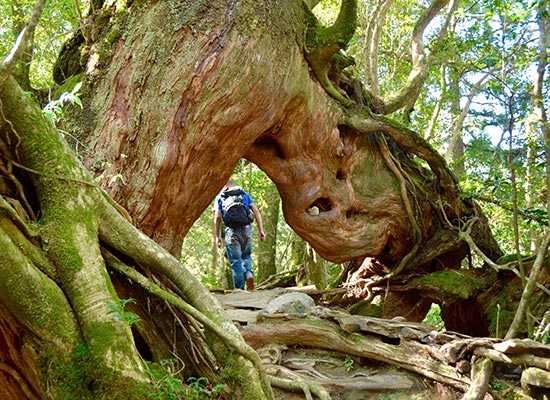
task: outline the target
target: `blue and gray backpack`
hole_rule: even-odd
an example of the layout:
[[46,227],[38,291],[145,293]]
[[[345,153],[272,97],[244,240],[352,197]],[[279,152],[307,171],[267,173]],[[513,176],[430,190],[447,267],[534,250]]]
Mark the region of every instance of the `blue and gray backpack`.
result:
[[238,228],[252,223],[254,219],[254,215],[249,206],[244,200],[245,192],[240,188],[235,188],[229,190],[223,191],[220,196],[222,208],[222,213],[224,224],[230,228]]

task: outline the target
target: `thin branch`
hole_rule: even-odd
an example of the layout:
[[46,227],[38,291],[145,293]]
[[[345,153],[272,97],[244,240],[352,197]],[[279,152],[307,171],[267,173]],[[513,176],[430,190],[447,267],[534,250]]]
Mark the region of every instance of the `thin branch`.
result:
[[378,65],[380,41],[383,26],[390,6],[394,4],[394,0],[381,0],[376,2],[375,10],[370,14],[365,31],[366,33],[364,39],[365,53],[364,57],[365,69],[365,78],[369,89],[373,96],[379,96],[380,90],[378,76]]
[[45,0],[36,0],[29,19],[26,25],[22,30],[19,35],[9,55],[0,64],[0,72],[11,72],[15,64],[20,60],[29,41],[34,35],[34,31],[38,23],[45,5]]
[[467,100],[465,104],[457,118],[453,121],[452,126],[451,139],[448,148],[446,156],[447,161],[450,162],[452,159],[452,155],[455,145],[459,138],[462,133],[464,122],[468,114],[475,95],[477,94],[479,90],[483,88],[488,79],[499,66],[495,66],[488,71],[477,81],[473,85],[470,89],[468,96],[466,96]]
[[[490,259],[484,253],[475,243],[471,236],[470,232],[473,224],[478,221],[478,217],[474,217],[467,222],[464,228],[459,232],[458,237],[462,240],[466,242],[472,251],[480,257],[486,264],[492,268],[497,271],[505,270],[513,272],[517,277],[521,278],[521,275],[514,266],[516,263],[514,262],[503,265],[496,264]],[[550,290],[535,280],[535,284],[537,288],[543,291],[548,295],[550,295]],[[535,265],[533,265],[531,275],[533,272]],[[546,246],[548,248],[548,242]],[[547,237],[549,235],[547,232]],[[538,260],[538,254],[537,257]]]
[[[414,104],[421,90],[427,75],[428,65],[423,42],[424,33],[429,24],[442,8],[446,6],[449,0],[434,0],[420,17],[417,22],[413,31],[411,42],[412,68],[405,84],[400,90],[387,96],[384,100],[387,113],[392,113],[407,104]],[[446,32],[442,28],[441,32]]]
[[[483,201],[484,202],[494,204],[502,209],[510,212],[514,212],[513,207],[499,200],[491,198],[487,196],[475,194],[477,195],[473,196],[475,200]],[[517,209],[516,212],[527,219],[538,223],[543,225],[547,225],[547,219],[539,217],[528,211]]]
[[549,333],[550,329],[550,309],[548,309],[544,314],[542,321],[541,321],[537,330],[534,336],[534,340],[541,341],[543,337]]

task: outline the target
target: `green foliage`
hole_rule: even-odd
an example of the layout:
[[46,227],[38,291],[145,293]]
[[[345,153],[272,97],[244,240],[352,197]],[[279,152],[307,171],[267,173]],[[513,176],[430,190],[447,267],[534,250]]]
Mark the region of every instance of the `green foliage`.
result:
[[355,361],[354,359],[349,356],[346,355],[345,359],[344,360],[343,365],[346,369],[348,372],[354,367]]
[[115,318],[125,322],[131,326],[136,324],[140,322],[141,320],[138,315],[131,312],[125,310],[127,304],[136,304],[136,300],[131,298],[127,299],[121,299],[116,303],[112,303],[108,305],[109,310],[108,314],[112,314]]
[[491,385],[494,390],[501,390],[503,386],[501,382],[495,380],[491,382]]
[[437,331],[444,331],[445,327],[444,322],[441,316],[441,309],[438,304],[432,303],[432,304],[422,323],[429,325],[434,326]]
[[188,389],[183,383],[182,379],[178,378],[172,369],[172,367],[176,364],[176,360],[162,360],[157,364],[149,364],[149,370],[152,376],[154,384],[154,391],[147,396],[148,399],[157,400],[172,400],[187,399],[189,391]]
[[183,379],[179,377],[181,371],[174,370],[178,364],[177,360],[171,359],[166,359],[156,363],[149,364],[149,368],[154,384],[154,388],[153,392],[149,393],[146,398],[153,400],[196,400],[219,399],[224,386],[223,384],[213,385],[209,383],[208,379],[204,377],[195,378],[191,377],[187,379],[187,384],[184,383]]
[[[48,3],[42,14],[40,22],[36,29],[33,46],[33,59],[30,65],[30,79],[32,87],[40,89],[52,87],[51,71],[63,43],[75,29],[78,24],[78,18],[74,2],[64,1],[54,1]],[[0,2],[0,54],[2,58],[10,52],[21,30],[28,18],[35,2],[31,0],[9,0]]]
[[197,399],[206,398],[216,398],[220,395],[222,390],[224,386],[223,384],[218,384],[214,386],[210,385],[208,379],[204,377],[197,378],[193,377],[189,377],[187,381],[189,386],[193,391]]
[[[219,272],[220,265],[213,266],[214,253],[213,252],[214,236],[213,209],[214,205],[212,201],[210,206],[206,209],[198,220],[194,224],[185,237],[182,248],[182,254],[181,261],[187,267],[208,287],[212,289],[221,288]],[[218,255],[220,260],[223,255],[220,251]]]

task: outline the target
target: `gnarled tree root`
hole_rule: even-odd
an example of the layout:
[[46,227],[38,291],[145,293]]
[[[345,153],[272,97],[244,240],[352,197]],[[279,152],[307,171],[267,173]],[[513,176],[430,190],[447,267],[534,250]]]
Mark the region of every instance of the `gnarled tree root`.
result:
[[331,398],[327,391],[321,386],[312,382],[304,380],[289,380],[273,376],[269,376],[270,381],[272,386],[286,390],[295,391],[303,391],[304,394],[307,400],[313,400],[311,394],[315,394],[320,400],[330,400]]

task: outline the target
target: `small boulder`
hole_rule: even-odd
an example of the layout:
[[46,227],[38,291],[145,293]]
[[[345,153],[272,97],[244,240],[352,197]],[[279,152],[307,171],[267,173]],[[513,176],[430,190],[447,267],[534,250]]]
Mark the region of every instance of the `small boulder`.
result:
[[314,300],[305,293],[295,292],[283,294],[269,302],[264,311],[268,314],[276,314],[280,313],[293,314],[298,314],[302,316],[309,315],[315,305]]

